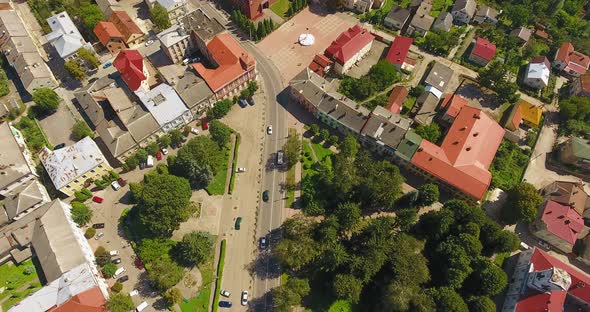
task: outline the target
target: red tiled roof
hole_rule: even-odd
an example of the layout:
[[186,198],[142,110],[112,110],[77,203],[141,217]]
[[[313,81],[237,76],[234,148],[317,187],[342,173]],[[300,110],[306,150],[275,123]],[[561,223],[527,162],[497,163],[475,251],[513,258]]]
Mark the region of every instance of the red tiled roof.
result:
[[411,160],[412,164],[451,185],[466,194],[478,200],[482,199],[491,182],[491,174],[488,169],[502,140],[505,131],[492,119],[479,109],[468,106],[464,106],[460,111],[440,147],[426,140],[422,140],[421,145]]
[[475,45],[472,51],[472,55],[478,56],[485,60],[489,61],[493,60],[496,51],[496,47],[494,44],[483,38],[479,37],[476,41]]
[[534,56],[530,63],[533,64],[539,64],[544,63],[546,67],[550,69],[551,67],[549,60],[544,56]]
[[355,25],[339,35],[325,51],[325,55],[339,63],[344,64],[360,51],[362,49],[373,41],[375,37],[367,30],[363,29],[359,25]]
[[585,74],[590,67],[590,57],[583,54],[574,50],[574,46],[569,42],[564,42],[558,51],[556,55],[555,61],[559,61],[567,64],[567,67],[581,74]]
[[125,40],[128,40],[131,35],[136,34],[143,34],[143,32],[137,25],[129,16],[126,11],[113,11],[108,21],[113,23],[121,33],[124,37]]
[[49,309],[48,312],[106,312],[107,310],[105,306],[106,302],[99,287],[97,286],[78,294],[74,296],[62,305]]
[[404,37],[402,36],[397,36],[391,44],[387,55],[385,59],[391,63],[395,65],[401,65],[405,62],[411,45],[413,41],[413,38]]
[[214,92],[216,92],[239,77],[256,64],[255,59],[248,54],[228,33],[223,33],[216,36],[207,44],[207,48],[213,58],[219,66],[214,69],[205,68],[201,63],[194,63],[192,66]]
[[569,206],[563,205],[552,200],[548,200],[545,205],[541,219],[546,225],[549,232],[573,245],[578,238],[578,235],[584,227],[583,219],[577,211]]
[[115,27],[114,23],[101,21],[97,23],[94,29],[94,33],[102,44],[105,45],[109,42],[111,38],[118,38],[123,39],[123,36],[119,30]]
[[446,110],[445,114],[450,116],[454,118],[458,115],[462,107],[466,106],[468,104],[468,100],[462,96],[458,95],[448,94],[443,100],[441,107]]
[[583,91],[590,92],[590,73],[586,73],[588,74],[581,75],[579,79],[580,79],[581,88]]
[[317,74],[323,77],[325,75],[324,71],[326,67],[330,66],[334,63],[324,55],[322,54],[317,54],[312,61],[308,67]]
[[[571,284],[567,294],[571,294],[586,303],[590,303],[590,276],[584,273],[579,271],[573,267],[564,263],[536,247],[530,261],[534,271],[542,271],[554,268],[559,268],[569,273],[571,280]],[[516,311],[520,312],[553,311],[562,311],[566,296],[564,291],[553,291],[549,294],[545,293],[540,293],[530,289],[519,301],[516,307]]]
[[401,108],[409,93],[407,88],[402,86],[395,86],[389,96],[388,100],[388,104],[385,108],[394,113],[400,113],[401,109]]
[[555,60],[556,61],[560,61],[565,63],[569,63],[569,55],[574,52],[574,48],[571,42],[564,42],[559,49],[556,55]]
[[522,113],[520,109],[520,105],[519,104],[516,108],[511,120],[511,126],[514,128],[511,130],[515,130],[519,128],[522,121]]
[[146,79],[146,77],[143,72],[143,67],[144,67],[142,55],[136,50],[122,50],[117,56],[113,63],[130,89],[133,91],[137,90],[140,86],[142,81]]

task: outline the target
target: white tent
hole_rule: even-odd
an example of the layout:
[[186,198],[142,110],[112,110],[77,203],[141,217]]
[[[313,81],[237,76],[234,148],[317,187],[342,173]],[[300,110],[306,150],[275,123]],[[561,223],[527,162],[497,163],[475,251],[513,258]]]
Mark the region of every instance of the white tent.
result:
[[301,34],[299,37],[298,42],[303,46],[310,46],[314,44],[315,42],[315,38],[313,35],[309,34]]

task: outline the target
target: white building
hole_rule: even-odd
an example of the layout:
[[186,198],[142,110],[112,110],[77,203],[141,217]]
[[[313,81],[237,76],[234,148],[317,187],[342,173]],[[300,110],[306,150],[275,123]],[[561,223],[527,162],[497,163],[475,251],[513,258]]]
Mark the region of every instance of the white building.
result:
[[148,91],[138,90],[136,94],[158,123],[162,129],[166,132],[180,127],[188,123],[193,120],[193,116],[180,97],[170,85],[163,83]]
[[549,82],[550,72],[550,64],[548,60],[545,56],[536,56],[527,66],[523,83],[528,86],[535,89],[541,89],[548,86]]
[[68,14],[64,11],[47,19],[47,21],[52,31],[52,32],[45,36],[48,42],[54,47],[61,58],[67,60],[76,56],[78,49],[85,48],[93,51],[92,46],[85,41]]

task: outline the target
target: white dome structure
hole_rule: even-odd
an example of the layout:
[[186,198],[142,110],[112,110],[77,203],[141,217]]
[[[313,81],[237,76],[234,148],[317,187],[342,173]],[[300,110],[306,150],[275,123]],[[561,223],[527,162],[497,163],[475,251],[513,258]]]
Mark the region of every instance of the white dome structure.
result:
[[311,34],[301,34],[299,37],[298,42],[303,46],[310,46],[314,44],[315,42],[315,37]]

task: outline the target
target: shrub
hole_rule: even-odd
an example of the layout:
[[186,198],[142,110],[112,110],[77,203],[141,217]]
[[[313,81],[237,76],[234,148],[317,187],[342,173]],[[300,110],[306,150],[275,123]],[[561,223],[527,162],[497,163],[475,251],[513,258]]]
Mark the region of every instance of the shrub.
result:
[[123,288],[123,284],[119,282],[116,282],[111,288],[112,291],[116,293],[119,293]]
[[76,191],[74,195],[76,200],[80,202],[84,202],[92,197],[92,195],[91,191],[85,188],[79,191]]
[[114,264],[110,262],[107,262],[102,268],[102,273],[105,278],[109,278],[113,277],[117,269],[117,266]]
[[26,275],[30,275],[34,273],[35,273],[35,267],[31,265],[32,266],[27,266],[23,271],[24,274]]
[[85,235],[85,238],[90,239],[95,236],[96,232],[96,229],[91,227],[89,228],[85,231],[84,237]]
[[72,218],[79,226],[83,226],[87,224],[91,219],[93,214],[91,210],[85,204],[78,202],[73,202],[71,203],[72,207],[71,212]]
[[94,134],[90,128],[88,126],[83,120],[77,120],[72,128],[72,138],[76,141],[78,141],[86,137],[94,138]]
[[110,255],[108,251],[102,246],[99,246],[94,253],[97,263],[100,266],[102,266],[110,262]]
[[179,289],[177,288],[171,288],[173,289],[169,289],[164,295],[164,299],[165,298],[169,306],[171,306],[175,304],[180,302],[182,299],[182,295]]

